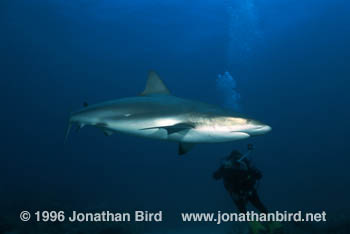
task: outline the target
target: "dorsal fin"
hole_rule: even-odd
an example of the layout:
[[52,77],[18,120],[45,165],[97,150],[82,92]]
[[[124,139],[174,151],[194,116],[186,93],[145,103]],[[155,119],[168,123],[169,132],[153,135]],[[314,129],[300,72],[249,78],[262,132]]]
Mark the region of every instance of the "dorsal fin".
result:
[[145,90],[141,93],[142,96],[149,95],[157,94],[170,95],[170,93],[166,86],[165,85],[156,72],[152,71],[150,71],[148,77]]

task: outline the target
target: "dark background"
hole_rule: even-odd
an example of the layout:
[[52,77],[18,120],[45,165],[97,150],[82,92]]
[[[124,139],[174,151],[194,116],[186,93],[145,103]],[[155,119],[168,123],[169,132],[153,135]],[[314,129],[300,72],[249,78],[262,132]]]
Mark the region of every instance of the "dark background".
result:
[[[122,210],[145,209],[166,211],[169,217],[183,211],[231,210],[235,208],[221,183],[212,180],[211,174],[220,165],[220,159],[234,148],[244,150],[247,142],[257,145],[253,157],[254,164],[263,171],[264,177],[259,189],[262,199],[271,210],[295,210],[335,212],[349,209],[350,186],[348,140],[349,127],[350,27],[349,2],[340,0],[304,1],[279,0],[215,1],[77,1],[34,1],[6,0],[0,2],[0,78],[1,112],[0,182],[2,210],[13,211],[49,207],[89,209],[98,208]],[[177,144],[168,142],[157,141],[119,134],[107,138],[96,128],[83,128],[79,134],[71,134],[67,143],[63,144],[65,129],[70,112],[80,108],[83,102],[96,103],[107,100],[136,95],[143,90],[147,73],[151,68],[157,71],[174,95],[216,104],[222,103],[214,84],[218,74],[229,71],[237,81],[243,112],[272,126],[273,131],[267,135],[242,141],[223,144],[199,145],[185,157],[177,157]]]

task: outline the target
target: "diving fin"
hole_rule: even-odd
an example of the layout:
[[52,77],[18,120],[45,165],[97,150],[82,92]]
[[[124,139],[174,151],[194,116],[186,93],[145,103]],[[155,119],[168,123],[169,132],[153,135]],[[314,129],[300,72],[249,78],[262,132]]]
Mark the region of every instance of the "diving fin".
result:
[[196,144],[192,143],[180,142],[179,145],[178,149],[178,153],[179,155],[183,155],[190,151],[194,146]]
[[267,231],[267,228],[261,223],[257,221],[251,221],[253,222],[249,222],[250,229],[252,234],[260,234],[263,230],[264,232]]

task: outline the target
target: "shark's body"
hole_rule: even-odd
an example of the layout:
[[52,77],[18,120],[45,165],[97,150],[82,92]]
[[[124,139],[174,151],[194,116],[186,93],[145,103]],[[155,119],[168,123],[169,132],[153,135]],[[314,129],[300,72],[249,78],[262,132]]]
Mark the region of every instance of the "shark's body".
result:
[[136,97],[125,98],[86,107],[71,114],[67,136],[71,125],[75,123],[80,127],[87,125],[95,126],[103,130],[106,135],[110,135],[114,132],[122,132],[144,137],[165,140],[180,142],[179,153],[183,154],[190,150],[195,143],[211,143],[224,142],[244,139],[254,135],[260,135],[272,130],[269,126],[254,120],[244,118],[216,106],[184,99],[172,96],[156,73],[151,72],[149,76],[145,91],[140,96]]

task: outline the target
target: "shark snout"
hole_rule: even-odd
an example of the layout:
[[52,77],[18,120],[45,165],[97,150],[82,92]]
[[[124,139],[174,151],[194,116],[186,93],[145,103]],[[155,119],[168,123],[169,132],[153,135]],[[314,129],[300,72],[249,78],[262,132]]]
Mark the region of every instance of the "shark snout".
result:
[[271,131],[273,129],[268,125],[263,123],[255,120],[250,120],[249,123],[247,130],[245,132],[252,136],[255,135],[262,135],[267,133]]
[[265,134],[271,131],[272,129],[269,125],[265,125],[264,124],[257,126],[251,130],[251,135],[260,135]]
[[272,129],[269,125],[265,125],[261,127],[259,131],[264,132],[262,133],[267,133],[271,131]]

